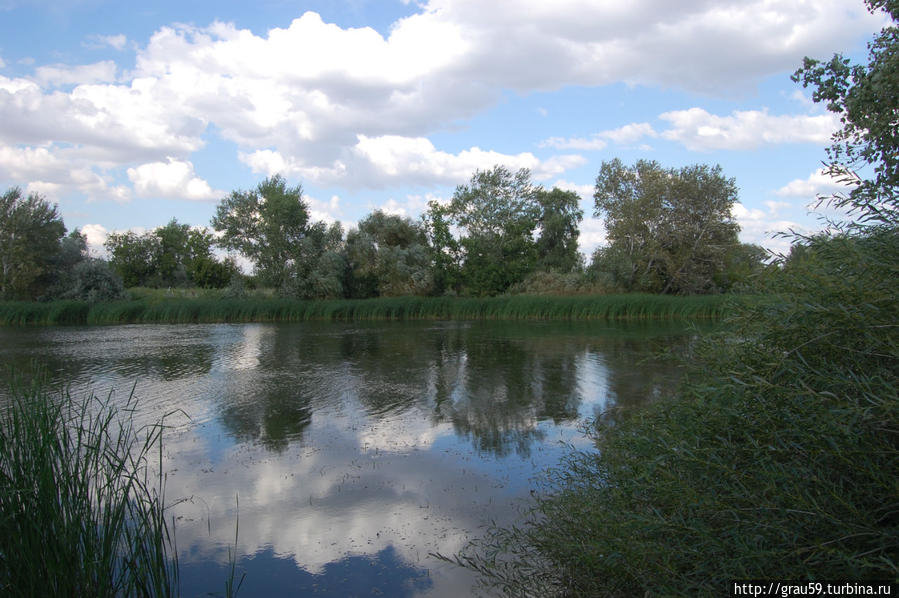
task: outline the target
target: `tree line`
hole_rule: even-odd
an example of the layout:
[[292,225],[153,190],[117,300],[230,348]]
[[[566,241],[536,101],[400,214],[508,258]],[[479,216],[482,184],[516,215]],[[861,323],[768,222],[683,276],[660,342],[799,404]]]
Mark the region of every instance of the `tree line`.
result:
[[[76,230],[68,234],[56,207],[36,193],[25,197],[17,186],[3,194],[0,209],[0,299],[44,299],[71,298],[95,301],[120,298],[125,287],[183,287],[226,288],[238,295],[248,287],[272,288],[279,296],[309,299],[428,295],[490,296],[509,293],[639,292],[670,294],[705,294],[729,291],[762,269],[765,253],[761,247],[740,243],[732,209],[738,198],[735,179],[725,177],[719,166],[697,165],[674,169],[644,159],[629,167],[617,159],[603,163],[595,182],[594,215],[605,222],[608,245],[595,250],[588,263],[577,248],[583,214],[575,192],[535,185],[527,168],[514,171],[502,165],[474,172],[467,184],[458,186],[449,202],[431,202],[419,220],[374,210],[346,232],[340,223],[314,222],[300,185],[290,186],[281,175],[270,176],[251,190],[236,190],[219,203],[209,229],[196,229],[175,220],[146,233],[111,233],[105,243],[108,259],[89,258],[85,236]],[[242,273],[234,257],[218,258],[216,248],[240,255],[254,267],[251,276]]]

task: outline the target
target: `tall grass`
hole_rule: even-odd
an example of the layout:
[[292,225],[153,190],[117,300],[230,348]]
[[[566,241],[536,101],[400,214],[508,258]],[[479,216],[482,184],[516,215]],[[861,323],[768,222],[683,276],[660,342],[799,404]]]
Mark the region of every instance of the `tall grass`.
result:
[[172,531],[166,521],[163,476],[150,471],[151,460],[161,465],[161,424],[137,428],[129,414],[136,407],[133,397],[120,409],[93,396],[78,401],[67,395],[57,400],[39,382],[27,388],[14,388],[0,420],[0,594],[18,596],[166,597],[177,595],[178,573],[177,558]]
[[[92,304],[73,302],[30,303],[24,302],[0,302],[0,325],[63,324],[178,323],[243,322],[279,322],[321,320],[343,320],[488,319],[526,320],[534,319],[573,320],[635,320],[719,318],[728,310],[728,302],[734,299],[726,296],[701,296],[685,297],[639,294],[589,296],[507,296],[488,298],[404,297],[357,300],[335,300],[305,301],[269,298],[227,299],[221,298],[174,298],[146,297],[134,300]],[[741,297],[742,302],[753,298]]]
[[486,582],[510,596],[720,596],[729,594],[729,579],[881,579],[899,583],[899,295],[899,228],[885,228],[857,234],[810,239],[806,255],[773,272],[763,291],[780,300],[744,305],[725,331],[707,339],[700,364],[677,393],[636,412],[597,421],[592,432],[598,450],[576,452],[550,475],[524,525],[496,530],[450,559],[481,572]]

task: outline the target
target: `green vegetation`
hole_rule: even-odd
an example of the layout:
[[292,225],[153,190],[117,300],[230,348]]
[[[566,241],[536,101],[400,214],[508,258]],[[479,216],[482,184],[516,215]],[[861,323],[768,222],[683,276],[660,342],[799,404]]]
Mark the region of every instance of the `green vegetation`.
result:
[[14,389],[0,421],[0,593],[18,596],[68,596],[133,597],[168,596],[177,595],[178,571],[173,536],[166,520],[163,475],[151,473],[151,467],[160,468],[162,423],[147,427],[137,427],[129,415],[136,404],[131,398],[119,409],[92,396],[80,401],[66,395],[57,399],[38,383],[29,388]]
[[208,232],[191,228],[172,219],[167,225],[141,235],[131,232],[109,234],[105,245],[110,255],[110,265],[121,278],[125,286],[177,287],[193,285],[205,288],[221,288],[227,285],[238,269],[232,260],[217,261],[212,254],[213,238]]
[[567,319],[578,320],[601,319],[682,319],[721,318],[730,301],[723,295],[684,297],[642,294],[591,296],[514,296],[471,298],[436,297],[401,297],[358,300],[295,300],[271,297],[237,299],[206,297],[163,297],[147,294],[143,299],[97,303],[69,301],[45,302],[0,302],[0,325],[112,324],[141,323],[280,322],[319,320],[492,319]]
[[524,523],[510,529],[495,529],[452,559],[483,573],[485,582],[510,596],[727,596],[729,579],[899,580],[899,296],[899,178],[895,175],[899,145],[895,125],[899,63],[899,3],[869,0],[869,8],[887,10],[894,23],[874,39],[868,66],[852,66],[840,56],[825,64],[808,59],[795,78],[816,87],[815,97],[845,119],[830,151],[830,171],[860,179],[855,167],[874,174],[833,203],[852,210],[855,220],[827,233],[798,239],[791,252],[758,283],[757,291],[778,300],[736,305],[725,331],[707,338],[698,353],[700,366],[673,395],[631,415],[605,414],[591,429],[598,450],[575,452],[552,473]]
[[730,212],[737,199],[736,180],[724,178],[720,167],[692,166],[679,169],[666,169],[656,162],[640,160],[631,168],[625,167],[619,159],[603,164],[596,182],[594,198],[597,217],[604,216],[610,245],[596,250],[590,269],[606,286],[624,291],[688,294],[706,293],[729,289],[733,283],[734,259],[738,254],[750,269],[760,270],[763,249],[742,245],[737,238],[739,228]]

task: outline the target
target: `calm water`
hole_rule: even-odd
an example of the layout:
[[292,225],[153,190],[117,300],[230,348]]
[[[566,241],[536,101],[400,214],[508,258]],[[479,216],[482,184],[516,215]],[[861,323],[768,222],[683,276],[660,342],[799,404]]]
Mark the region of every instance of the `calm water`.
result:
[[239,519],[238,569],[247,575],[239,596],[459,596],[471,594],[472,575],[435,559],[429,553],[451,554],[482,533],[487,521],[515,522],[541,470],[554,465],[571,446],[589,447],[578,427],[614,407],[635,408],[670,388],[679,371],[654,356],[658,351],[682,346],[689,337],[684,325],[608,325],[577,323],[425,323],[339,324],[331,323],[0,329],[0,362],[25,376],[39,365],[77,396],[89,392],[125,399],[133,388],[141,403],[139,417],[149,422],[170,411],[162,465],[168,473],[167,496],[173,506],[185,597],[223,592],[228,551]]

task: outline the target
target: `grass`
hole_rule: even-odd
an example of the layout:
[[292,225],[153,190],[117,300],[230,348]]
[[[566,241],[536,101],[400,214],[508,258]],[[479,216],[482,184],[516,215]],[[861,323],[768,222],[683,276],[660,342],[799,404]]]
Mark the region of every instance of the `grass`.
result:
[[177,595],[178,569],[173,534],[166,520],[163,473],[151,474],[151,462],[161,465],[161,424],[137,428],[128,414],[136,407],[132,397],[118,410],[109,401],[92,396],[80,401],[66,395],[56,400],[39,382],[27,388],[14,388],[0,422],[0,590],[4,595],[31,596],[164,597]]
[[899,584],[899,306],[899,228],[886,228],[857,234],[811,239],[807,255],[773,272],[761,290],[779,301],[745,303],[723,331],[706,339],[697,368],[673,395],[630,414],[612,413],[594,423],[591,431],[597,450],[575,452],[549,475],[524,523],[507,529],[496,528],[461,552],[445,558],[481,573],[484,582],[507,596],[728,596],[730,579],[888,580]]
[[489,298],[407,297],[354,300],[305,301],[258,297],[243,299],[229,299],[209,297],[166,297],[159,294],[143,293],[133,300],[91,304],[69,301],[41,303],[25,302],[0,302],[0,325],[116,324],[135,323],[288,322],[318,320],[337,320],[494,319],[519,320],[542,319],[565,320],[657,320],[719,318],[729,309],[727,296],[698,296],[686,297],[640,294],[585,296],[505,296]]

